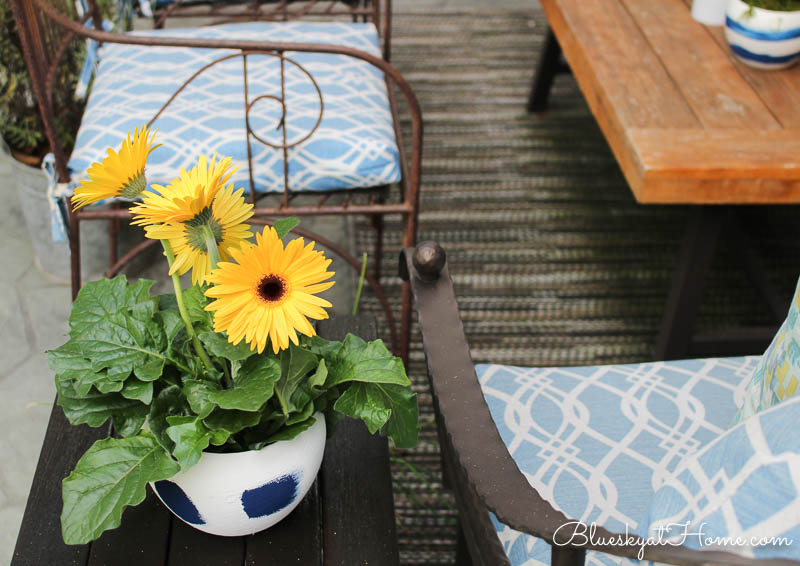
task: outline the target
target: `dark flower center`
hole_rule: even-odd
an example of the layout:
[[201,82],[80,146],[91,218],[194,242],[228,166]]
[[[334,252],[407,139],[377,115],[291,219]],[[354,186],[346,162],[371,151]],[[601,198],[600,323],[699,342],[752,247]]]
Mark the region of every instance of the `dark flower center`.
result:
[[277,302],[281,300],[286,293],[286,284],[283,278],[276,275],[267,275],[261,279],[257,287],[257,293],[260,298],[266,302]]

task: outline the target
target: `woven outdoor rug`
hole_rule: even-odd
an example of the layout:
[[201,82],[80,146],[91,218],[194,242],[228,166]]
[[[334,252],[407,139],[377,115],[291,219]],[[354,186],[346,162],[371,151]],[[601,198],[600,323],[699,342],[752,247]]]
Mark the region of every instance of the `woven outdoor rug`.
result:
[[[572,76],[562,75],[556,80],[547,114],[527,115],[525,105],[533,70],[543,43],[547,24],[541,11],[518,13],[490,11],[397,13],[393,28],[393,62],[410,82],[421,102],[425,127],[419,240],[436,239],[446,251],[474,361],[540,366],[649,361],[667,294],[671,275],[690,210],[686,207],[637,205]],[[401,561],[405,564],[450,564],[455,558],[456,516],[451,497],[442,487],[436,435],[419,334],[413,331],[410,374],[419,394],[423,430],[417,450],[395,455],[393,470]],[[788,299],[799,274],[800,211],[795,207],[756,207],[747,217],[770,277]],[[700,318],[701,327],[764,322],[763,307],[724,247],[717,256]],[[387,295],[397,300],[400,290],[396,272],[400,238],[399,221],[387,224],[384,279]],[[372,233],[365,221],[356,233],[357,248],[372,251]],[[361,311],[382,315],[375,300],[366,296]]]

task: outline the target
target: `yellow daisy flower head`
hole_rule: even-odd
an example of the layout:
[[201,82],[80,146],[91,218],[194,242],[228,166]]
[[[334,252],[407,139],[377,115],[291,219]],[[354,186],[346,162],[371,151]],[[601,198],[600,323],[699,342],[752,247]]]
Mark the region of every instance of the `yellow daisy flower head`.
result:
[[84,181],[76,188],[71,202],[75,210],[89,204],[113,197],[136,198],[146,189],[145,165],[149,154],[161,145],[154,145],[156,132],[151,132],[145,125],[134,130],[133,136],[129,133],[118,153],[109,147],[106,157],[99,163],[94,162],[87,172],[89,179]]
[[135,216],[132,224],[146,225],[176,222],[184,222],[193,218],[196,214],[210,206],[218,192],[222,190],[236,169],[232,167],[230,157],[218,161],[215,154],[209,163],[205,156],[201,156],[197,165],[189,171],[181,169],[179,178],[174,179],[167,187],[153,183],[153,188],[158,192],[149,192],[142,196],[142,202],[130,209]]
[[244,189],[235,190],[233,184],[223,185],[232,173],[229,158],[218,163],[214,157],[209,164],[204,157],[199,160],[198,165],[189,172],[182,170],[180,178],[174,180],[168,187],[154,186],[162,194],[150,193],[143,196],[143,202],[133,207],[132,212],[136,215],[133,223],[145,226],[145,233],[148,238],[168,241],[175,257],[169,273],[182,275],[191,269],[193,284],[203,284],[211,270],[206,236],[209,232],[213,237],[222,261],[230,259],[232,250],[236,249],[252,235],[245,221],[253,215],[253,205],[245,202]]
[[289,347],[289,341],[298,345],[297,331],[311,337],[316,333],[308,318],[318,320],[329,318],[325,308],[331,308],[331,303],[315,295],[334,285],[334,281],[328,281],[335,273],[327,270],[331,262],[322,252],[314,249],[314,241],[306,245],[302,238],[293,239],[285,247],[273,227],[266,227],[262,234],[256,234],[256,244],[249,243],[231,253],[235,262],[221,262],[208,278],[213,285],[204,294],[215,300],[206,306],[206,310],[214,312],[214,330],[218,332],[227,331],[229,343],[238,344],[243,339],[260,354],[265,349],[268,337],[274,354]]

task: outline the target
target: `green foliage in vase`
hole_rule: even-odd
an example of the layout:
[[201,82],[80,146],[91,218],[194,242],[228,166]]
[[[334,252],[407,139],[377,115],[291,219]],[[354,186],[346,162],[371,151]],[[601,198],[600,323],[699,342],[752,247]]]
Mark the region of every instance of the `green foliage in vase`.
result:
[[800,0],[744,0],[749,6],[768,10],[779,11],[796,11],[800,10]]

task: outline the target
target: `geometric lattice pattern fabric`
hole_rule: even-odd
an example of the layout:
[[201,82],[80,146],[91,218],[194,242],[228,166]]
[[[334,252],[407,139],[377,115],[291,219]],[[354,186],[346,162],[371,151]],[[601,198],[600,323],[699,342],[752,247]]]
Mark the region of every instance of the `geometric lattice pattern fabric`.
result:
[[[697,549],[719,549],[750,557],[800,559],[800,436],[796,433],[800,420],[800,398],[793,398],[757,414],[729,431],[692,458],[687,459],[656,494],[646,517],[640,526],[641,534],[654,536],[661,532],[661,536]],[[687,531],[700,534],[684,535]]]
[[[254,186],[258,192],[278,192],[284,189],[284,152],[269,145],[284,145],[284,123],[288,156],[289,189],[295,191],[322,191],[380,186],[400,180],[399,157],[383,73],[366,62],[345,55],[287,52],[283,67],[278,57],[252,54],[246,57],[248,99],[252,107],[246,115],[243,57],[237,56],[210,66],[182,90],[152,125],[159,130],[157,141],[162,144],[147,160],[148,182],[166,185],[184,168],[189,169],[202,154],[230,156],[239,169],[232,179],[236,187],[249,187],[247,121],[262,142],[251,138]],[[118,147],[129,131],[149,121],[187,78],[222,56],[240,53],[232,50],[123,45],[107,43],[100,48],[98,68],[69,165],[73,182],[85,178],[86,168],[103,157],[108,147]],[[380,57],[379,39],[374,24],[331,22],[258,22],[204,27],[134,32],[139,35],[191,38],[249,40],[281,42],[326,43],[355,48]],[[280,104],[282,71],[285,83],[285,105]],[[306,139],[321,117],[317,130]]]
[[[758,363],[758,356],[586,367],[528,368],[498,365],[477,365],[476,370],[487,404],[505,445],[530,484],[556,508],[588,526],[593,523],[619,533],[634,532],[645,515],[655,493],[686,458],[727,431],[741,401],[747,381]],[[493,516],[499,539],[513,565],[550,564],[550,544],[505,526]],[[603,565],[627,561],[589,550],[586,564]]]
[[798,393],[798,386],[800,382],[800,279],[785,320],[762,357],[760,362],[749,383],[743,403],[734,420],[735,424]]

